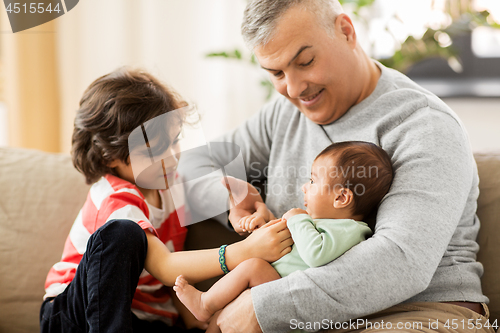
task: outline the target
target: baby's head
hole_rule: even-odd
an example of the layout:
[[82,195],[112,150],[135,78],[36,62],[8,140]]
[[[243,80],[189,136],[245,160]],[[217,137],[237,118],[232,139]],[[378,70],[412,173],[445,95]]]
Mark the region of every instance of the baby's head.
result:
[[[106,174],[113,174],[129,181],[133,181],[129,153],[129,136],[134,129],[139,127],[149,120],[173,110],[181,108],[188,104],[178,95],[147,72],[125,68],[121,68],[95,80],[85,91],[80,101],[80,105],[76,115],[72,140],[72,157],[74,166],[84,174],[87,183],[91,184]],[[156,132],[156,137],[147,139],[163,142],[163,146],[172,146],[185,118],[181,113],[176,121]],[[117,174],[117,164],[124,166],[131,174]]]
[[309,214],[313,218],[346,218],[358,220],[365,219],[375,210],[382,199],[389,190],[394,176],[390,159],[386,152],[373,143],[357,141],[344,142],[334,143],[327,147],[318,155],[313,163],[311,173],[311,180],[302,187],[306,207]]

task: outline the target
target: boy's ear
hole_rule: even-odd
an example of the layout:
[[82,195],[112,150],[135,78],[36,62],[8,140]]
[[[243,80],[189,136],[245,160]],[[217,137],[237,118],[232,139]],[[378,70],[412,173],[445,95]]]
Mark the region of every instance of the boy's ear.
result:
[[341,208],[345,208],[349,206],[352,203],[353,199],[353,193],[350,189],[344,188],[339,189],[335,194],[335,198],[333,204],[334,207],[338,209]]
[[[119,166],[125,163],[119,159],[115,159],[106,165],[110,168],[114,168]],[[130,155],[127,159],[127,161],[126,165],[129,165],[130,163]]]
[[114,168],[118,166],[119,162],[120,161],[116,159],[114,160],[113,160],[109,163],[106,165],[110,168]]

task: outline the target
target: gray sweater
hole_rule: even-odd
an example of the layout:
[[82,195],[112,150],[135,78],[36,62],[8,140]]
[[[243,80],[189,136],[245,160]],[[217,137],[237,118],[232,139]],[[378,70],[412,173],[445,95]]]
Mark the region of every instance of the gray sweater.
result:
[[[303,208],[303,194],[299,187],[309,179],[311,165],[317,154],[332,142],[356,140],[372,142],[381,146],[391,157],[395,173],[391,189],[382,201],[377,214],[374,236],[357,245],[336,260],[324,266],[296,272],[284,278],[252,288],[252,298],[258,321],[264,332],[289,332],[291,321],[306,322],[321,322],[325,319],[339,322],[373,313],[403,302],[424,301],[457,301],[488,302],[487,298],[482,294],[480,280],[483,270],[482,265],[475,260],[479,245],[475,241],[480,223],[476,215],[476,202],[479,192],[477,170],[465,129],[453,111],[438,98],[398,72],[379,65],[383,71],[375,90],[369,97],[353,107],[341,118],[322,128],[305,117],[296,107],[283,97],[263,107],[261,111],[237,129],[218,140],[235,143],[241,148],[249,182],[259,178],[268,177],[266,204],[277,217],[294,207]],[[197,201],[196,209],[203,209],[213,204],[193,182],[187,187],[188,197]]]

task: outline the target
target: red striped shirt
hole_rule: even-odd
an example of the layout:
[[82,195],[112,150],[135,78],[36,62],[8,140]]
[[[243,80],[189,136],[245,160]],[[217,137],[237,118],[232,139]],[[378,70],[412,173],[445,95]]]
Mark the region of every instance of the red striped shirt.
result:
[[[108,221],[115,219],[127,219],[136,222],[143,229],[149,229],[173,252],[182,250],[186,235],[186,209],[182,184],[175,185],[166,190],[159,191],[162,202],[162,211],[147,204],[144,197],[136,186],[120,178],[107,174],[91,187],[86,201],[74,222],[65,244],[61,260],[52,267],[48,274],[45,285],[45,298],[54,297],[64,291],[75,275],[77,267],[85,253],[87,242],[91,235]],[[160,319],[172,325],[178,315],[168,293],[162,292],[163,285],[144,270],[140,277],[132,305],[133,311],[140,319],[156,320]],[[175,206],[172,199],[175,198]]]

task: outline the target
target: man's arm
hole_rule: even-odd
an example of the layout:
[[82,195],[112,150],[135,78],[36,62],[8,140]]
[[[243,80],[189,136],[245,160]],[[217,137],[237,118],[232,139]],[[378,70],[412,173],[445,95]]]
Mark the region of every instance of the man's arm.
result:
[[425,290],[433,277],[464,211],[474,176],[474,162],[465,132],[451,116],[425,108],[415,112],[401,124],[381,139],[381,146],[392,154],[395,177],[390,191],[384,199],[378,211],[376,229],[373,237],[359,244],[328,265],[292,274],[285,278],[252,288],[252,298],[257,318],[264,332],[287,332],[293,319],[301,321],[320,321],[324,319],[343,321],[376,312],[402,302]]
[[[229,198],[225,186],[220,183],[221,177],[227,175],[242,179],[252,184],[265,178],[270,155],[273,132],[273,128],[277,121],[277,117],[279,100],[267,105],[259,112],[235,130],[218,138],[208,145],[207,149],[200,149],[182,153],[179,165],[179,171],[185,180],[186,195],[190,209],[196,214],[202,214],[201,220],[220,214],[216,218],[227,227],[227,215],[225,211],[229,210]],[[254,196],[240,204],[238,208],[249,209],[253,214],[255,202],[259,200]],[[244,168],[241,173],[236,162],[242,157]],[[243,217],[238,214],[232,214],[231,221]],[[225,168],[224,172],[214,172],[221,167]],[[234,144],[235,145],[221,144],[221,142]],[[213,216],[207,216],[214,212]]]

